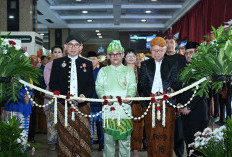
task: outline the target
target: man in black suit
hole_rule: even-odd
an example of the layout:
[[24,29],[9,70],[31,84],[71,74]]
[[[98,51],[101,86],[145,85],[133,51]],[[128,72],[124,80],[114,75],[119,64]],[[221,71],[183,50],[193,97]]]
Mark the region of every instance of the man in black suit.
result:
[[[91,98],[94,90],[94,84],[93,69],[92,62],[84,58],[79,55],[83,48],[81,40],[77,36],[70,35],[67,39],[64,46],[68,53],[68,56],[56,59],[53,62],[51,73],[49,86],[52,91],[59,91],[63,95],[71,94],[76,97]],[[90,125],[89,119],[79,115],[80,114],[76,114],[76,121],[71,121],[71,109],[69,108],[69,112],[68,120],[69,124],[67,128],[64,125],[64,100],[59,99],[58,110],[58,143],[59,147],[58,156],[68,155],[65,153],[69,152],[74,156],[91,156],[91,150],[90,146],[91,142]],[[90,114],[90,109],[89,105],[85,105],[88,103],[81,100],[73,101],[72,100],[72,104],[77,105],[80,111],[85,114]],[[72,132],[69,130],[72,129]],[[70,142],[72,143],[70,146]]]
[[[209,119],[208,116],[208,111],[207,102],[205,97],[200,97],[199,95],[194,97],[192,101],[185,107],[180,110],[182,115],[182,122],[183,126],[184,138],[185,141],[188,154],[189,154],[189,150],[192,149],[188,147],[189,144],[194,142],[194,135],[197,131],[201,131],[201,132],[207,127],[207,123]],[[186,46],[185,56],[188,62],[188,64],[191,64],[192,54],[196,52],[196,46],[200,44],[198,44],[194,42],[188,42]],[[194,93],[191,88],[190,90],[186,91],[180,95],[180,104],[184,105],[184,104],[188,102]],[[187,86],[195,82],[196,80],[191,78]],[[194,154],[198,156],[198,154],[195,150]]]
[[[166,42],[167,46],[167,50],[165,56],[166,57],[175,60],[177,65],[177,73],[179,74],[181,70],[185,67],[186,63],[186,60],[184,56],[177,53],[176,52],[175,48],[177,47],[176,37],[172,35],[169,35],[165,37]],[[184,153],[184,140],[182,123],[180,115],[179,109],[176,109],[175,129],[174,146],[174,151],[177,157],[182,157]],[[180,98],[178,94],[176,97],[176,103],[178,103]],[[181,87],[181,82],[179,82],[179,86]]]
[[[168,92],[173,92],[178,90],[177,77],[177,66],[174,60],[164,56],[166,49],[166,43],[164,39],[160,37],[157,37],[151,40],[151,46],[150,50],[152,55],[152,58],[141,63],[141,71],[139,77],[139,86],[144,97],[150,97],[150,94],[162,93],[165,91]],[[151,126],[151,120],[152,118],[151,111],[149,111],[147,116],[145,116],[145,126],[147,141],[148,153],[148,157],[152,156],[167,157],[167,156],[171,157],[173,156],[174,138],[175,112],[174,108],[167,105],[166,108],[166,116],[167,126],[165,127],[162,126],[160,121],[158,121],[154,129]],[[143,106],[146,111],[149,101],[140,101]],[[175,99],[171,99],[169,101],[175,104]],[[168,138],[161,138],[166,137]]]

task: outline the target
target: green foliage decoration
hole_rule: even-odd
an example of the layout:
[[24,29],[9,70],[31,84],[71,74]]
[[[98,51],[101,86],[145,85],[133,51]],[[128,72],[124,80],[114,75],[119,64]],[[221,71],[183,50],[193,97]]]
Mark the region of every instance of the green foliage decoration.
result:
[[[207,80],[200,84],[197,94],[201,96],[204,94],[208,97],[208,93],[211,88],[217,91],[223,88],[223,83],[224,83],[231,80],[232,72],[232,33],[231,28],[229,28],[227,34],[224,30],[222,26],[221,25],[217,31],[214,27],[212,27],[215,37],[215,39],[211,41],[208,45],[206,41],[205,41],[198,46],[197,48],[197,52],[192,55],[192,59],[190,62],[183,70],[179,75],[179,79],[184,82],[187,83],[192,78],[196,79],[197,81],[205,77],[207,78]],[[213,37],[206,36],[204,37],[211,38]]]
[[[8,78],[9,82],[0,82],[0,103],[5,100],[10,101],[17,101],[19,97],[18,92],[18,90],[22,88],[22,84],[19,81],[19,79],[23,79],[29,83],[30,79],[34,80],[32,81],[38,84],[37,78],[42,75],[39,68],[32,67],[34,66],[29,63],[31,63],[30,59],[27,57],[25,52],[23,49],[15,47],[13,41],[9,42],[1,38],[1,35],[0,38],[0,77],[3,78]],[[10,32],[6,37],[5,39],[9,38]]]

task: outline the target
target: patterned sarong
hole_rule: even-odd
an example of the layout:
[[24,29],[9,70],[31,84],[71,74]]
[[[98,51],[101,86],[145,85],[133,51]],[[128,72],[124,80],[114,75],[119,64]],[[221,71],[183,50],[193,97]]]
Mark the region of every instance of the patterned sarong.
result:
[[[60,104],[58,106],[58,123],[57,127],[58,133],[58,156],[61,157],[90,157],[91,155],[91,140],[90,123],[90,119],[80,115],[80,114],[75,113],[75,121],[71,121],[71,110],[69,107],[68,114],[68,125],[66,128],[64,125],[64,120],[65,122],[64,115],[64,109],[65,111],[64,105]],[[90,115],[90,108],[89,104],[82,107],[79,107],[79,109],[82,113]]]
[[[134,150],[142,150],[143,131],[144,123],[144,119],[140,119],[142,120],[133,120],[133,131],[131,137],[131,149]],[[140,117],[142,114],[142,108],[140,104],[138,103],[140,102],[133,102],[132,105],[132,113],[134,117]]]
[[[152,128],[152,111],[151,113],[152,108],[151,106],[148,113],[146,117],[145,115],[145,128],[147,140],[147,144],[148,148],[147,150],[148,154],[148,157],[173,157],[174,143],[175,120],[175,109],[172,107],[166,107],[166,125],[164,128],[162,125],[162,116],[160,121],[159,121],[156,119],[154,128]],[[162,114],[162,107],[161,108],[161,116]],[[145,111],[147,108],[148,107],[145,107]],[[161,105],[162,106],[162,102]]]
[[[114,140],[126,140],[127,138],[127,136],[131,135],[133,128],[132,120],[130,119],[121,119],[120,122],[120,126],[118,127],[117,123],[117,119],[112,120],[110,119],[106,120],[105,121],[105,125],[106,127],[104,128],[104,132],[110,135],[112,135]],[[104,124],[104,121],[103,122]]]

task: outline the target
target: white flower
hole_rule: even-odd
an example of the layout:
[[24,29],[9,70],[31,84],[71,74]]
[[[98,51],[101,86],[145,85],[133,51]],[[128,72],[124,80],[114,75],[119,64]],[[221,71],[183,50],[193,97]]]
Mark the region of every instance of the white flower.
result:
[[17,143],[21,143],[21,139],[19,137],[17,140]]
[[27,57],[29,57],[29,53],[27,52],[26,52],[23,54]]
[[15,49],[18,50],[22,49],[21,48],[20,46],[15,45]]
[[201,132],[199,131],[195,133],[194,136],[195,137],[196,137],[201,135]]
[[212,132],[213,131],[209,128],[205,128],[202,134],[203,135],[210,135]]
[[7,50],[3,50],[3,54],[7,54]]
[[219,128],[221,130],[226,130],[226,126],[224,125]]

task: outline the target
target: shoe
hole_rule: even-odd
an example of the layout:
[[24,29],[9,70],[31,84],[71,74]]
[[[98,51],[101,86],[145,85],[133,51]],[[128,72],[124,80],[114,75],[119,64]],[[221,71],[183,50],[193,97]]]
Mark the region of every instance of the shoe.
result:
[[56,144],[54,143],[55,144],[50,144],[49,147],[50,152],[51,151],[55,151],[56,149]]
[[102,151],[104,149],[104,145],[103,144],[99,144],[99,146],[98,151]]

